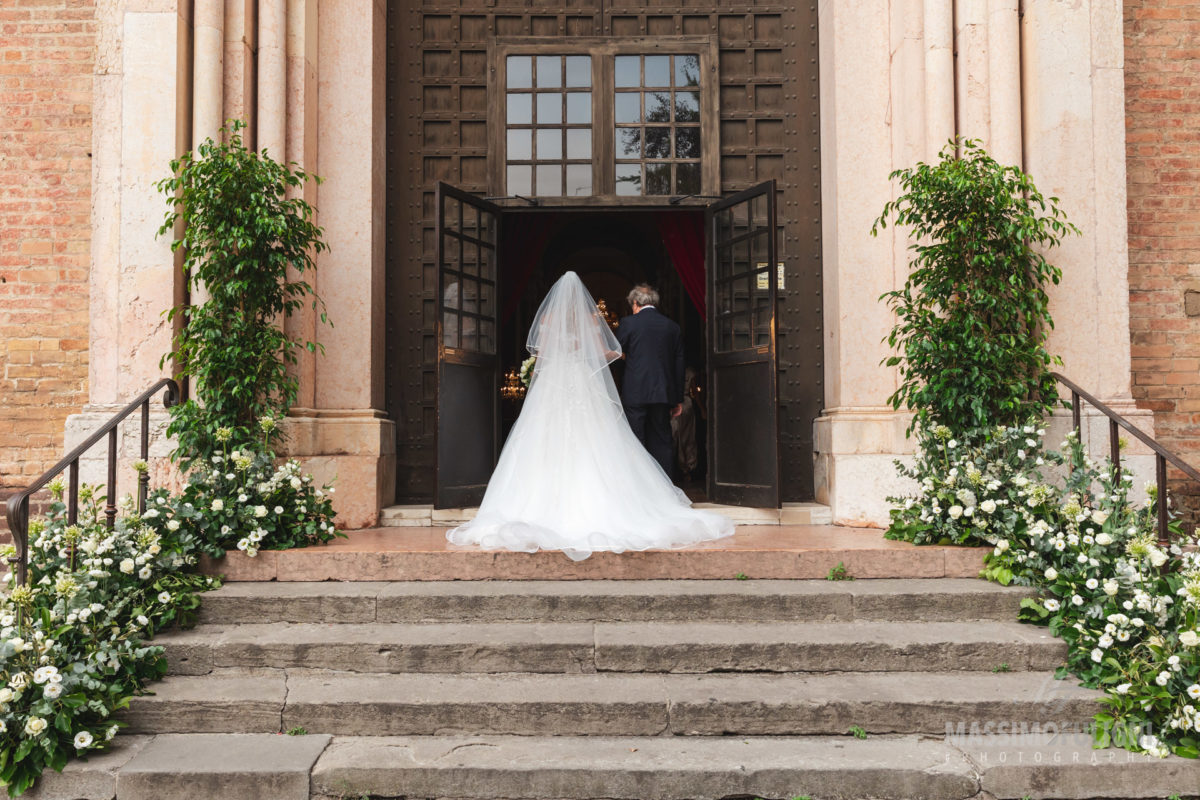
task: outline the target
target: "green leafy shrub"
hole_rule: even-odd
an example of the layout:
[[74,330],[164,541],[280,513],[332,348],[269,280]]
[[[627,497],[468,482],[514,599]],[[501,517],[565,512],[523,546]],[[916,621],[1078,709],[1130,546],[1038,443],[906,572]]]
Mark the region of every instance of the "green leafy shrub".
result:
[[126,498],[112,530],[100,519],[103,496],[91,487],[81,487],[78,524],[68,525],[61,481],[51,485],[55,497],[46,518],[30,524],[29,585],[14,587],[12,572],[3,579],[9,590],[0,600],[0,777],[12,797],[25,792],[47,768],[59,770],[73,757],[103,748],[123,724],[111,719],[150,680],[160,678],[167,669],[161,648],[144,643],[158,629],[171,624],[192,624],[199,605],[197,593],[217,586],[217,580],[183,571],[195,562],[195,540],[179,526],[172,526],[167,495],[162,491],[151,492],[144,516],[135,514],[131,498]]
[[[158,235],[173,235],[172,251],[184,250],[183,267],[194,299],[206,292],[207,300],[191,307],[177,306],[166,312],[169,319],[183,322],[169,355],[183,374],[192,380],[193,398],[172,408],[169,434],[178,438],[175,456],[185,468],[220,451],[216,436],[219,429],[231,430],[231,447],[242,450],[258,445],[257,419],[284,416],[296,399],[299,383],[288,367],[297,363],[299,350],[319,351],[320,344],[290,338],[280,323],[307,303],[328,323],[321,301],[303,276],[315,268],[314,255],[326,250],[321,229],[312,221],[314,209],[299,196],[290,196],[288,191],[320,178],[245,148],[240,133],[245,124],[235,120],[224,132],[228,142],[208,140],[170,164],[172,176],[156,185],[166,196],[169,208]],[[268,435],[268,447],[281,435],[277,428]]]
[[942,150],[939,163],[898,170],[889,176],[898,182],[903,194],[886,205],[872,229],[872,235],[890,224],[908,227],[914,240],[910,273],[903,288],[882,295],[898,319],[886,342],[901,353],[886,360],[887,365],[899,367],[901,382],[889,400],[893,407],[913,410],[916,427],[948,426],[959,440],[965,431],[1019,423],[1047,412],[1056,404],[1057,389],[1049,368],[1056,362],[1043,346],[1053,322],[1048,309],[1047,285],[1058,283],[1062,274],[1041,253],[1078,229],[1066,220],[1056,198],[1041,196],[1030,177],[1016,167],[999,165],[973,140],[955,140]]
[[[344,534],[335,529],[331,486],[317,486],[311,476],[303,473],[298,462],[291,460],[277,467],[270,452],[228,450],[230,435],[227,430],[219,430],[217,436],[222,452],[211,455],[206,465],[196,465],[182,494],[170,500],[177,523],[194,537],[200,550],[217,558],[229,550],[238,549],[253,557],[261,549],[285,549],[329,541]],[[265,418],[263,427],[270,428],[272,418]]]

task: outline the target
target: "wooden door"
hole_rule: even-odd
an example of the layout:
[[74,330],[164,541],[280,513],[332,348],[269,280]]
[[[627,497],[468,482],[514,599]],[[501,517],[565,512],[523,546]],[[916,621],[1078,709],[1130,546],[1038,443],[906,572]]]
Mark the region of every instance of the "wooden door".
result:
[[497,244],[499,240],[500,209],[493,204],[441,182],[436,191],[438,310],[437,458],[435,504],[437,508],[470,507],[479,505],[496,462],[500,445],[499,398],[500,373],[497,343]]
[[775,180],[771,180],[710,205],[706,213],[708,289],[707,293],[709,413],[708,454],[708,496],[715,503],[777,509],[780,503],[779,432],[777,389],[776,322],[777,265]]

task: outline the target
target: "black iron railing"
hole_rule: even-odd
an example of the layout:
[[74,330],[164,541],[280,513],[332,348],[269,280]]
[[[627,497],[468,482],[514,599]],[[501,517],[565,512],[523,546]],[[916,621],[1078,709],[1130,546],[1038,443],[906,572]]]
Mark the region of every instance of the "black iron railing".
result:
[[1081,422],[1081,399],[1105,415],[1108,420],[1110,457],[1115,475],[1119,480],[1120,468],[1120,444],[1119,429],[1123,429],[1147,446],[1155,455],[1157,498],[1157,529],[1159,541],[1164,543],[1170,540],[1167,496],[1167,464],[1169,463],[1190,479],[1200,484],[1200,472],[1166,449],[1154,439],[1069,379],[1058,373],[1052,373],[1056,380],[1071,391],[1072,424],[1082,439]]
[[[65,470],[68,472],[68,486],[65,494],[69,524],[76,524],[78,515],[79,461],[84,454],[104,437],[108,437],[106,498],[104,511],[107,525],[112,528],[116,517],[117,487],[118,425],[137,409],[141,410],[140,457],[144,462],[149,457],[149,415],[151,400],[157,392],[164,389],[163,402],[168,409],[180,401],[180,387],[173,379],[162,379],[128,405],[23,491],[10,497],[7,502],[7,518],[16,553],[8,561],[16,566],[17,584],[25,584],[27,580],[29,507],[31,496],[45,487]],[[140,470],[138,480],[138,510],[141,514],[145,509],[149,477],[147,470]]]

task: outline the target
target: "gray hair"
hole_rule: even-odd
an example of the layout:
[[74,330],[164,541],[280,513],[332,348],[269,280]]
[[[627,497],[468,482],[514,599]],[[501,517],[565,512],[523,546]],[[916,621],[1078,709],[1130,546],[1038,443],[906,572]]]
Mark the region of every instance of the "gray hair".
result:
[[627,296],[627,301],[631,307],[635,304],[640,307],[651,306],[657,306],[660,300],[660,297],[657,291],[647,284],[642,283],[634,286]]

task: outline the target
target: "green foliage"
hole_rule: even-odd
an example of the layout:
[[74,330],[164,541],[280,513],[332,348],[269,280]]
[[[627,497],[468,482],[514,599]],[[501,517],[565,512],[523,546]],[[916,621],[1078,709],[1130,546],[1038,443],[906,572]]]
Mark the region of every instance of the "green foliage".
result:
[[743,572],[739,572],[735,574],[735,579],[741,581],[748,580],[748,576]]
[[852,725],[849,730],[848,733],[857,739],[866,739],[868,736],[867,732],[863,727],[856,725]]
[[899,183],[902,195],[887,204],[872,229],[873,235],[890,224],[908,227],[913,238],[911,270],[904,287],[882,295],[898,319],[886,342],[900,352],[885,362],[900,369],[901,383],[889,400],[895,409],[905,407],[915,412],[914,425],[928,427],[942,423],[955,433],[998,424],[1012,425],[1047,412],[1056,404],[1057,390],[1049,368],[1056,362],[1044,348],[1051,322],[1046,286],[1058,283],[1062,273],[1041,254],[1078,229],[1067,221],[1055,197],[1043,198],[1029,177],[1016,167],[998,165],[974,140],[955,140],[942,150],[939,163],[894,171],[890,177]]
[[[231,445],[242,450],[258,439],[253,423],[264,416],[282,417],[295,401],[299,383],[288,367],[297,363],[300,348],[316,352],[321,345],[288,337],[280,321],[310,303],[323,322],[328,322],[323,306],[304,276],[315,268],[314,256],[328,248],[321,239],[323,231],[312,221],[314,209],[294,191],[316,177],[246,148],[239,133],[246,123],[234,121],[223,131],[229,142],[203,141],[196,150],[170,162],[172,176],[155,185],[166,196],[169,208],[158,235],[173,235],[172,251],[183,251],[183,267],[194,298],[207,294],[207,301],[189,308],[178,305],[167,312],[168,320],[183,322],[168,357],[192,380],[193,398],[171,409],[169,434],[178,438],[174,456],[186,468],[218,451],[217,430],[226,428],[232,431]],[[277,429],[268,435],[268,446],[280,436]]]
[[851,581],[855,578],[849,574],[843,562],[839,562],[837,565],[831,568],[826,576],[826,580],[831,581]]
[[308,731],[303,727],[293,727],[286,732],[287,735],[292,736],[303,736],[308,734]]
[[14,587],[11,572],[2,582],[12,590],[0,598],[0,778],[11,797],[29,789],[46,768],[60,770],[74,757],[103,749],[123,724],[112,719],[148,681],[161,678],[167,667],[162,648],[145,643],[155,631],[174,624],[192,624],[199,604],[198,593],[218,586],[217,580],[185,571],[195,560],[195,542],[185,530],[171,530],[165,491],[152,492],[144,515],[136,514],[131,498],[124,499],[113,529],[107,527],[100,512],[106,498],[95,487],[81,486],[78,524],[69,525],[60,481],[50,485],[55,495],[46,519],[30,522],[29,586]]
[[1003,662],[992,669],[992,673],[1006,673],[1011,672],[1011,666],[1007,662]]

